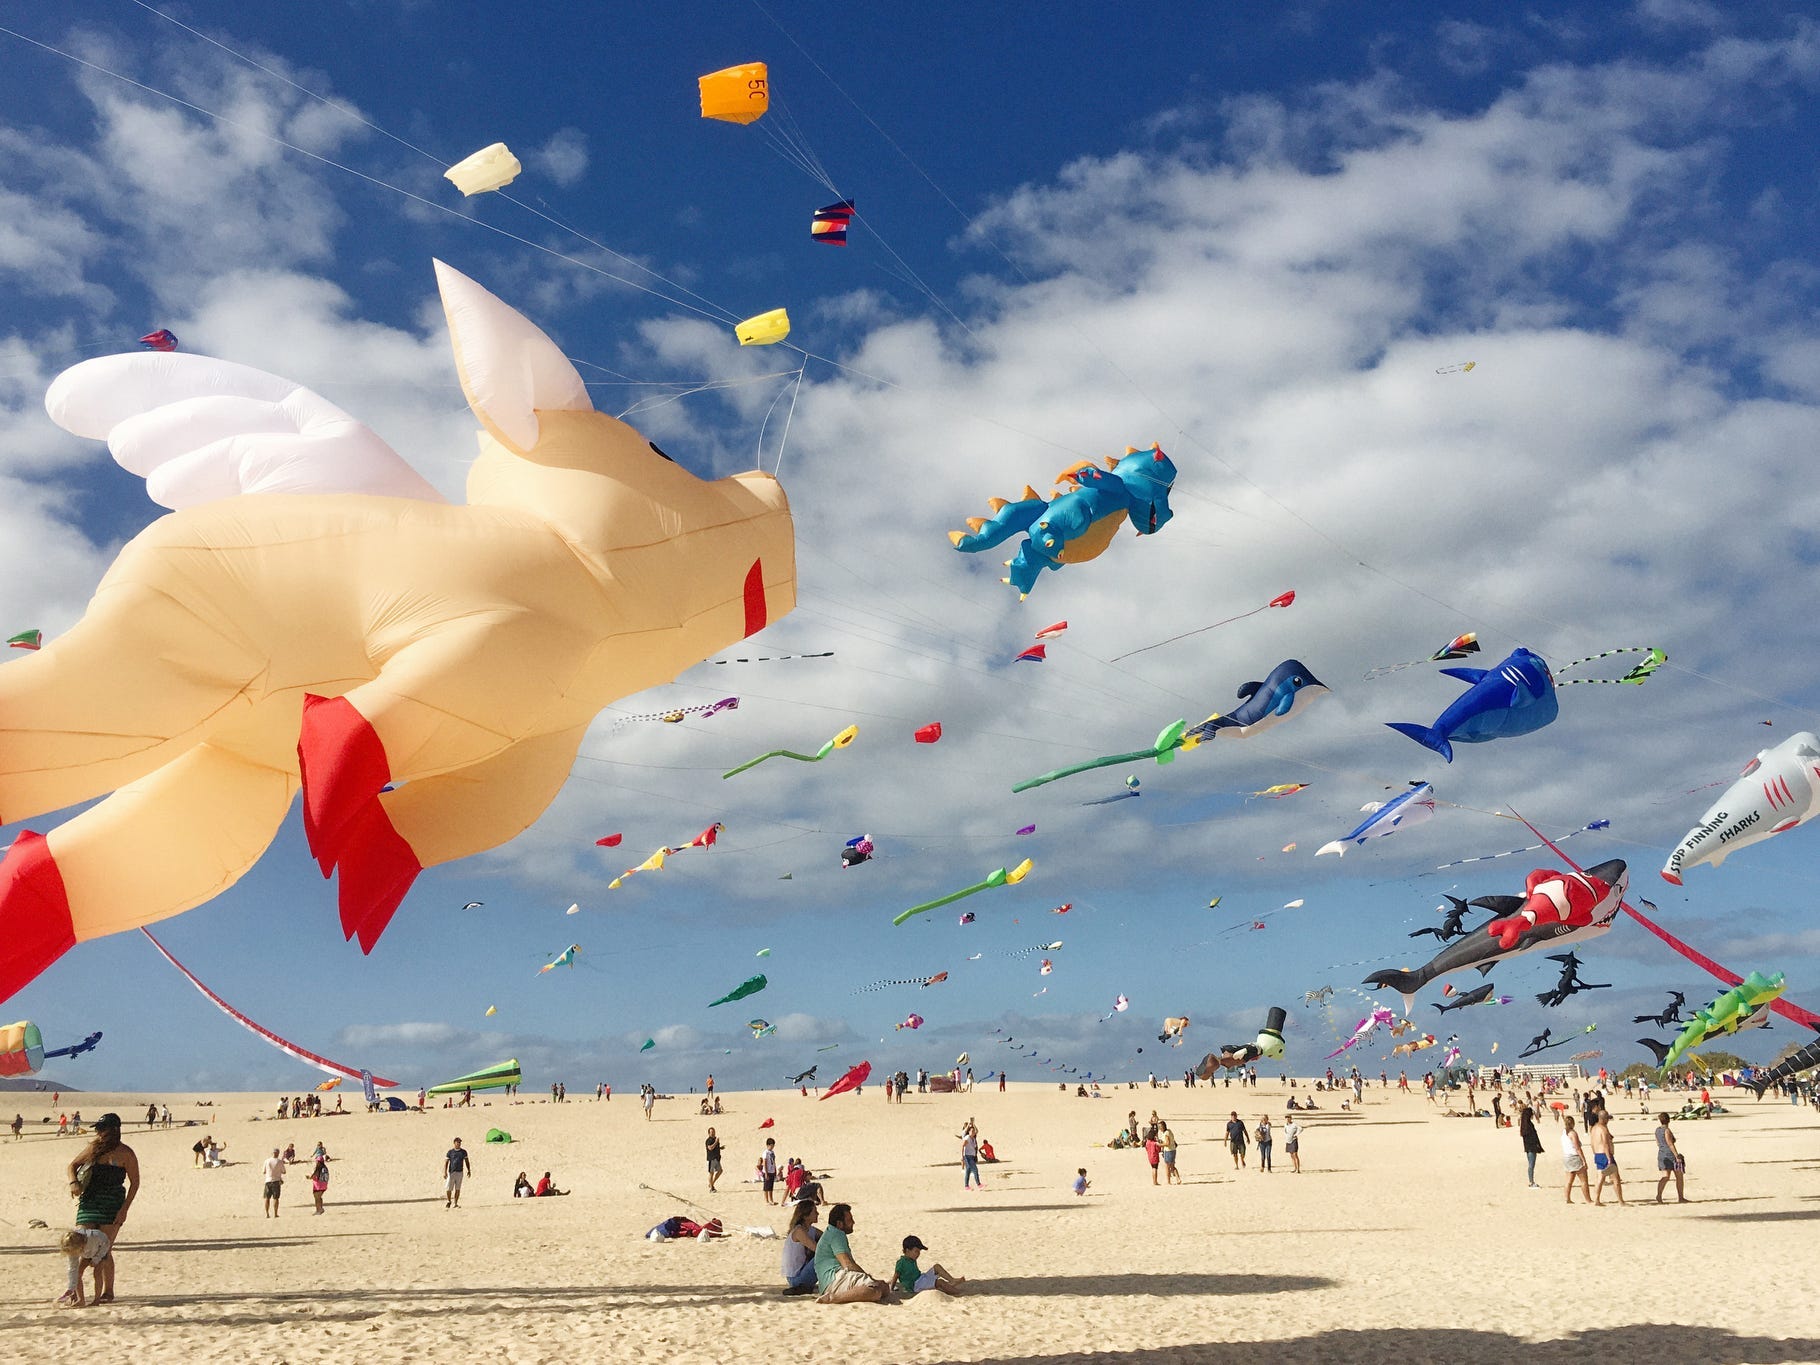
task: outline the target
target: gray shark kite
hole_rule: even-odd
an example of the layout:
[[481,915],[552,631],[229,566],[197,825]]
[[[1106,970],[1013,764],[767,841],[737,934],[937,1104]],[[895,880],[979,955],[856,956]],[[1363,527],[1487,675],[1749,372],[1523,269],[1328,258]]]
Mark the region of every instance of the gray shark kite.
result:
[[[1488,924],[1448,943],[1434,958],[1418,969],[1376,971],[1363,984],[1376,989],[1392,989],[1403,997],[1406,1014],[1422,986],[1452,973],[1472,968],[1487,976],[1501,961],[1546,947],[1565,947],[1603,935],[1610,930],[1628,889],[1628,869],[1624,860],[1610,860],[1591,867],[1585,873],[1530,875],[1535,884],[1529,896],[1501,895],[1476,898],[1469,904],[1493,911],[1495,917]],[[1558,916],[1563,905],[1569,909],[1564,917],[1550,917],[1550,909]]]

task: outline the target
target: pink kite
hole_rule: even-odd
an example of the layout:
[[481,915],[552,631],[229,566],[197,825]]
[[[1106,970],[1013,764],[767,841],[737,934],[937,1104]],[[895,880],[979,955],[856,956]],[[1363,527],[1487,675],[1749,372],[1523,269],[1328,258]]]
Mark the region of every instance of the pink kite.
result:
[[623,833],[615,832],[595,841],[597,846],[606,847],[618,847],[622,841]]
[[1035,634],[1036,640],[1042,640],[1056,636],[1066,631],[1068,627],[1068,622],[1064,620],[1046,627]]
[[871,1069],[869,1061],[863,1061],[848,1070],[845,1074],[830,1085],[818,1099],[824,1100],[835,1095],[858,1089],[870,1077]]

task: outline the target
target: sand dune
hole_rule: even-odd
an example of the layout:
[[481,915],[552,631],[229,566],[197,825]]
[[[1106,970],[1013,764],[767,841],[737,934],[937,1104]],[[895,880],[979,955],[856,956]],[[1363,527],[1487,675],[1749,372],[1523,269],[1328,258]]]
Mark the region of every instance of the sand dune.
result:
[[[819,1103],[790,1091],[728,1094],[724,1115],[702,1119],[692,1097],[663,1102],[648,1124],[634,1100],[497,1099],[473,1110],[271,1121],[272,1096],[168,1096],[178,1120],[198,1120],[228,1143],[229,1168],[196,1170],[190,1148],[203,1127],[127,1131],[146,1179],[119,1249],[119,1302],[102,1310],[56,1310],[64,1264],[36,1217],[59,1229],[72,1218],[60,1171],[79,1146],[42,1129],[48,1095],[4,1099],[29,1120],[26,1141],[0,1141],[0,1227],[7,1272],[0,1293],[0,1353],[18,1359],[72,1351],[203,1361],[413,1360],[1374,1362],[1647,1360],[1653,1365],[1820,1360],[1810,1309],[1820,1298],[1820,1115],[1727,1093],[1733,1116],[1676,1125],[1689,1165],[1688,1206],[1589,1209],[1564,1205],[1549,1120],[1546,1189],[1527,1190],[1515,1131],[1440,1114],[1418,1097],[1370,1092],[1360,1115],[1317,1114],[1303,1137],[1304,1174],[1292,1176],[1278,1142],[1276,1173],[1235,1172],[1219,1138],[1228,1112],[1280,1119],[1284,1092],[1268,1082],[1256,1092],[1219,1088],[1117,1090],[1094,1102],[1038,1085],[885,1104],[881,1089]],[[779,1245],[741,1231],[783,1222],[748,1179],[766,1135],[825,1175],[829,1196],[855,1205],[854,1253],[872,1272],[887,1275],[907,1232],[928,1243],[930,1257],[973,1281],[967,1297],[833,1308],[780,1296]],[[326,1215],[313,1217],[304,1172],[294,1171],[279,1220],[262,1217],[259,1159],[290,1141],[305,1153],[320,1139],[336,1159]],[[1182,1144],[1183,1186],[1153,1187],[1142,1153],[1102,1148],[1130,1108],[1170,1118]],[[737,1235],[717,1244],[646,1242],[647,1228],[699,1199]],[[1654,1199],[1653,1143],[1642,1115],[1615,1121],[1632,1200]],[[962,1192],[955,1134],[971,1114],[1000,1154],[981,1193]],[[443,1208],[441,1156],[456,1134],[478,1151],[461,1210]],[[554,1172],[568,1199],[512,1201],[518,1170]],[[719,1195],[706,1195],[702,1140],[711,1122],[729,1149]],[[80,1095],[83,1114],[143,1115],[148,1096]],[[1083,1164],[1094,1185],[1081,1200],[1067,1186]],[[511,1147],[482,1145],[489,1126],[511,1131]]]

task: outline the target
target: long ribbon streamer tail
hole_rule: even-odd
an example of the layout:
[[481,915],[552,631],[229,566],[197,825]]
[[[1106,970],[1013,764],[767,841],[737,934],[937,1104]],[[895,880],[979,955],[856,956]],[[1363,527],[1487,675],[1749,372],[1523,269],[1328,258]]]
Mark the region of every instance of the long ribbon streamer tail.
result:
[[[1729,986],[1737,986],[1744,980],[1740,975],[1701,953],[1667,931],[1625,901],[1621,903],[1621,910],[1686,959]],[[1820,1016],[1782,997],[1770,1003],[1771,1010],[1809,1029],[1820,1029]],[[1578,872],[1584,873],[1584,869],[1513,808],[1511,813],[1524,822],[1540,840]]]
[[958,900],[990,888],[991,882],[987,880],[972,885],[961,890],[934,900],[928,901],[899,913],[892,921],[894,926],[900,925],[915,915],[950,904]]
[[[171,954],[158,939],[142,926],[141,932],[164,958],[174,967],[203,995],[233,1020],[271,1045],[295,1059],[326,1073],[357,1081],[365,1080],[365,1073],[358,1069],[327,1059],[283,1038],[262,1026],[235,1008],[214,992]],[[379,1088],[395,1088],[400,1082],[373,1075],[373,1084]]]
[[723,780],[748,770],[771,758],[784,757],[803,762],[817,762],[820,756],[810,756],[786,750],[777,750],[763,754],[723,774]]
[[1154,746],[1149,749],[1100,758],[1056,770],[1014,785],[1012,792],[1019,793],[1073,775],[1100,768],[1157,758]]

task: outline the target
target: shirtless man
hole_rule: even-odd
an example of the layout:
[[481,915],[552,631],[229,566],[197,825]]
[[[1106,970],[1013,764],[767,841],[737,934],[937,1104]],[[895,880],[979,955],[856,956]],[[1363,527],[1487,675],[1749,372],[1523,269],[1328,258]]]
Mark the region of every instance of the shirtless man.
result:
[[1625,1205],[1621,1177],[1616,1159],[1614,1138],[1609,1127],[1609,1112],[1601,1105],[1595,1112],[1595,1121],[1589,1129],[1595,1169],[1599,1172],[1599,1179],[1594,1194],[1594,1204],[1602,1204],[1602,1194],[1608,1179],[1612,1182],[1619,1206]]

